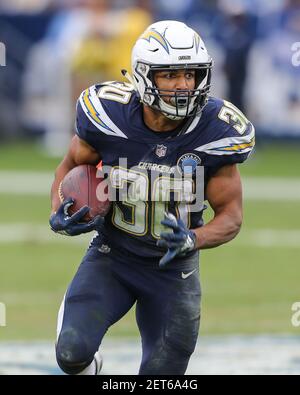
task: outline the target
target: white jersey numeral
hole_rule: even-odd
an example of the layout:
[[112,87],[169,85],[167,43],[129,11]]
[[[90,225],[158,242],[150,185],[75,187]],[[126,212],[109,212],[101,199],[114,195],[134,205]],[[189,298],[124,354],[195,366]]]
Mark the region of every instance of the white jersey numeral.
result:
[[218,115],[219,119],[220,119],[229,124],[231,124],[230,120],[234,123],[233,127],[235,128],[238,133],[242,135],[246,132],[249,121],[241,111],[235,106],[231,103],[224,100],[224,105],[221,109]]
[[99,89],[98,96],[100,98],[110,100],[118,102],[122,104],[128,104],[131,98],[134,89],[132,85],[128,83],[123,83],[111,81],[106,83]]
[[[159,177],[153,182],[151,194],[151,204],[148,202],[150,181],[147,175],[131,169],[117,167],[112,170],[110,175],[111,185],[120,191],[119,201],[115,203],[112,217],[112,221],[114,225],[128,233],[138,236],[144,236],[150,228],[151,235],[158,240],[161,231],[167,231],[161,222],[164,218],[164,213],[169,210],[169,203],[171,194],[176,195],[175,208],[177,216],[181,218],[188,228],[190,225],[190,217],[189,204],[193,201],[194,197],[193,191],[194,183],[192,179],[173,179],[165,177]],[[128,214],[125,218],[125,210]],[[124,195],[122,197],[122,191],[124,191]],[[149,216],[149,209],[151,211]]]

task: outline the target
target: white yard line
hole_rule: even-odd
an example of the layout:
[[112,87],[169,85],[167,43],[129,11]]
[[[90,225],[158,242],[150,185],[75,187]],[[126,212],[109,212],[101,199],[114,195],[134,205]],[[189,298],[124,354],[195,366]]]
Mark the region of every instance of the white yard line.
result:
[[243,188],[245,199],[249,200],[290,201],[300,201],[300,178],[269,178],[247,177],[242,178],[243,184]]
[[[250,200],[283,201],[300,201],[300,178],[291,178],[243,177],[244,195],[245,199]],[[35,196],[49,196],[51,184],[53,180],[54,174],[50,172],[27,172],[5,171],[0,171],[0,194],[30,195]]]
[[[214,375],[218,374],[231,375],[298,375],[300,370],[299,336],[271,335],[241,336],[201,336],[201,330],[196,350],[192,356],[186,373],[194,375]],[[43,375],[62,374],[55,361],[54,342],[0,342],[0,374],[9,375],[17,374],[26,375],[38,374]],[[141,358],[141,346],[139,340],[129,339],[113,339],[105,338],[100,348],[104,360],[102,374],[117,375],[137,375]]]
[[50,188],[54,177],[54,173],[42,172],[27,172],[5,171],[0,171],[0,194],[30,195],[36,195],[41,196],[50,195]]
[[93,235],[92,233],[86,235],[82,235],[74,237],[63,236],[55,233],[51,231],[47,225],[34,224],[22,223],[10,223],[6,224],[0,223],[0,243],[32,242],[37,243],[65,243],[86,244],[90,241]]
[[[93,233],[74,237],[61,236],[53,233],[47,225],[20,223],[11,223],[3,224],[0,224],[0,243],[17,243],[28,242],[45,244],[52,243],[71,243],[83,245],[87,245],[93,236]],[[249,230],[244,229],[232,243],[233,244],[239,246],[251,246],[269,248],[281,248],[283,247],[300,249],[300,229],[290,230],[261,229]]]
[[290,230],[260,229],[255,230],[246,230],[241,233],[234,242],[238,244],[249,245],[253,245],[259,247],[273,247],[300,248],[300,229]]

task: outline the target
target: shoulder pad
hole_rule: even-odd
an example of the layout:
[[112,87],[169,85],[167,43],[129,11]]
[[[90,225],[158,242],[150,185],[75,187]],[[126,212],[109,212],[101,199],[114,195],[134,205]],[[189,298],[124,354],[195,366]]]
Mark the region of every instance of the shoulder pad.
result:
[[206,140],[209,142],[196,148],[197,151],[212,155],[234,155],[249,154],[252,150],[255,144],[255,129],[252,124],[238,108],[231,103],[225,100],[211,98],[211,99],[207,106],[206,116],[209,118],[207,127],[210,131],[211,138]]
[[[107,111],[107,105],[105,106],[103,102],[103,99],[113,100],[111,96],[108,98],[109,94],[117,96],[119,94],[116,92],[111,92],[114,87],[113,85],[109,93],[107,89],[107,96],[105,97],[101,89],[101,88],[112,85],[94,85],[82,92],[79,98],[78,103],[84,113],[91,123],[99,130],[104,134],[113,136],[120,137],[127,139],[127,137],[120,129],[112,120],[109,115]],[[119,88],[115,87],[115,91]]]

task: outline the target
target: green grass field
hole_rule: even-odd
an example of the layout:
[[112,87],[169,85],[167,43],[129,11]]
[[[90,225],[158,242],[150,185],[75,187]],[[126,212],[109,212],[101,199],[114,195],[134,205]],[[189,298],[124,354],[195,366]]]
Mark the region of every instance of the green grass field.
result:
[[[280,234],[281,230],[300,232],[299,214],[300,210],[300,196],[298,201],[285,201],[245,200],[245,214],[243,230],[238,238],[229,244],[215,249],[203,251],[201,261],[201,280],[203,289],[201,334],[258,333],[299,333],[299,328],[293,328],[291,324],[291,307],[294,302],[300,300],[300,247],[296,245],[290,246],[283,243],[266,245],[258,245],[248,240],[248,234],[254,235],[261,230],[268,229]],[[40,225],[47,227],[49,210],[49,199],[45,196],[15,195],[0,193],[1,220],[0,224],[1,232],[5,236],[5,225],[28,224],[34,231],[23,240],[6,242],[0,239],[1,274],[0,279],[0,302],[6,303],[7,315],[7,327],[0,327],[0,339],[54,339],[57,312],[66,287],[74,274],[86,247],[83,243],[75,243],[67,239],[49,243],[46,238],[42,240],[36,237],[35,226]],[[300,161],[300,146],[275,146],[259,148],[248,164],[241,166],[242,176],[261,177],[299,177]],[[54,171],[59,159],[46,157],[39,148],[29,144],[0,148],[0,170],[39,171]],[[134,317],[134,310],[110,330],[109,336],[138,336]]]

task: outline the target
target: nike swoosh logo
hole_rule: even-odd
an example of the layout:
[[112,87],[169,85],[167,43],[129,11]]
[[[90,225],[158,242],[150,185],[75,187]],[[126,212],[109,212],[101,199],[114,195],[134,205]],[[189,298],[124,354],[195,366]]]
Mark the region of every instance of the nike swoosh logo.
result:
[[196,269],[194,269],[194,270],[188,273],[183,273],[182,271],[181,276],[183,279],[186,279],[194,273]]

